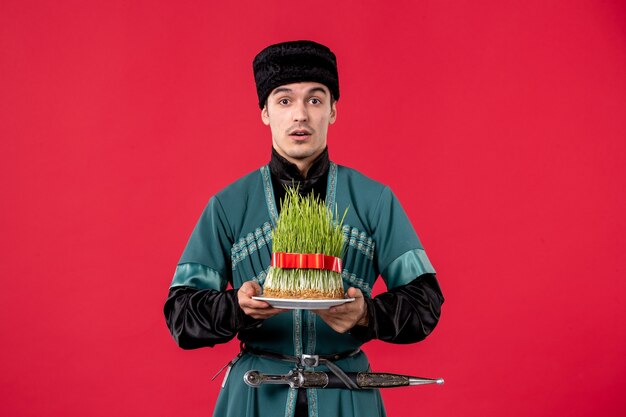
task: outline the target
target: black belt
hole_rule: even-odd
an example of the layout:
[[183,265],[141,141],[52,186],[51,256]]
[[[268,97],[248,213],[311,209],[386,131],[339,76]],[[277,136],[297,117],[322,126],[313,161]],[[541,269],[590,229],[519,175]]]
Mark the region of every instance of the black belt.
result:
[[241,351],[258,357],[295,363],[297,367],[315,367],[323,365],[328,367],[329,370],[334,374],[350,389],[360,389],[344,372],[340,367],[332,362],[354,356],[360,352],[360,347],[352,351],[328,355],[318,355],[304,354],[297,356],[286,355],[274,352],[259,349],[248,346],[242,343],[241,346]]

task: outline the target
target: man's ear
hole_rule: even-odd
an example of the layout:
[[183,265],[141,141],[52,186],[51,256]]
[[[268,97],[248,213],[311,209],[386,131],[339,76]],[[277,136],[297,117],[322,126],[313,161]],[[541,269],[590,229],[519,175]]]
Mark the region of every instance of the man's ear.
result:
[[262,120],[265,125],[269,125],[269,117],[267,108],[267,104],[266,104],[261,111],[261,116]]
[[331,103],[331,107],[329,124],[333,124],[335,122],[337,113],[336,106],[337,101],[336,100]]

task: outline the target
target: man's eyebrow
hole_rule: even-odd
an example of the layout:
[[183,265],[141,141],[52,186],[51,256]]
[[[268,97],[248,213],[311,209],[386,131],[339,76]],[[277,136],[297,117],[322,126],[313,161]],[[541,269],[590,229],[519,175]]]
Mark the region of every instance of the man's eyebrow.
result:
[[313,87],[307,92],[310,94],[316,92],[320,92],[324,94],[325,95],[327,95],[327,91],[324,88],[320,87]]
[[280,93],[285,92],[291,93],[292,91],[291,89],[284,87],[278,87],[272,91],[271,95],[275,95]]
[[[293,93],[292,89],[285,87],[278,87],[272,91],[271,96],[276,95],[280,93],[286,92],[287,93]],[[328,94],[326,90],[324,88],[320,87],[313,87],[307,91],[307,94],[311,94],[316,92],[320,92],[326,95]]]

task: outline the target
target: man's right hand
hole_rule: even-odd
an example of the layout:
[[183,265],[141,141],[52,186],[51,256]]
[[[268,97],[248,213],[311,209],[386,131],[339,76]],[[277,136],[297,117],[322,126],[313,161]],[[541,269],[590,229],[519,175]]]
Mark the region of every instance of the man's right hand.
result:
[[239,289],[237,293],[239,305],[245,314],[255,319],[267,319],[275,315],[287,311],[283,309],[272,308],[267,302],[252,299],[252,296],[256,296],[261,294],[261,286],[255,281],[246,281]]

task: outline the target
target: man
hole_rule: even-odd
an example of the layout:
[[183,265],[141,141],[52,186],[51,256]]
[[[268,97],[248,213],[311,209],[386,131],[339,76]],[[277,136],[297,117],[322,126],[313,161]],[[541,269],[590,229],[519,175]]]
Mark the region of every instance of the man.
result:
[[[252,368],[265,373],[287,373],[299,363],[306,365],[316,364],[302,361],[302,355],[316,355],[329,360],[346,373],[369,370],[368,358],[358,347],[373,338],[395,343],[411,343],[424,339],[437,324],[443,299],[434,271],[404,211],[389,188],[349,168],[334,164],[328,158],[327,129],[336,120],[339,88],[335,55],[325,46],[309,41],[294,41],[269,46],[256,56],[253,65],[262,121],[271,128],[272,156],[269,164],[230,185],[211,198],[193,232],[177,267],[164,310],[169,329],[181,348],[190,349],[224,343],[236,336],[242,341],[242,351],[229,369],[214,412],[214,416],[385,416],[380,394],[377,390],[317,389],[299,390],[280,385],[267,385],[252,389],[243,383],[243,374]],[[261,293],[271,256],[271,230],[278,216],[285,185],[295,184],[303,194],[314,193],[340,212],[349,207],[343,229],[346,245],[342,274],[348,297],[354,297],[355,301],[325,310],[280,310],[251,297]],[[379,274],[386,281],[388,291],[372,299],[371,289]],[[329,370],[326,366],[309,366],[310,370]],[[229,282],[234,289],[225,290]]]

